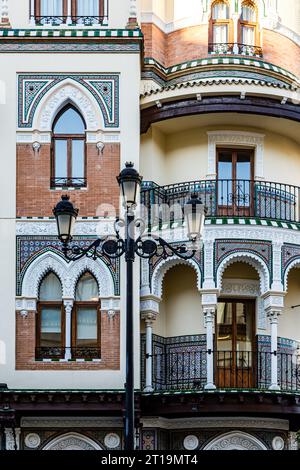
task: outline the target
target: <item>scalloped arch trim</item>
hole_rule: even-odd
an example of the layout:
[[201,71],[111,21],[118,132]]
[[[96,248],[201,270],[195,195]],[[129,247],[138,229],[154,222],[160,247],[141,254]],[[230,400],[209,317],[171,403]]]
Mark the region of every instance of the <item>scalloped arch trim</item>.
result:
[[169,270],[176,266],[181,265],[190,266],[196,272],[197,280],[197,287],[199,291],[201,288],[201,283],[202,277],[200,269],[198,265],[195,261],[191,260],[185,260],[175,257],[173,257],[166,260],[161,261],[155,269],[151,281],[151,290],[154,295],[160,298],[162,297],[162,293],[163,281],[166,274]]
[[44,446],[41,450],[104,450],[100,445],[90,438],[84,435],[75,432],[71,432],[66,434],[59,436],[53,439]]
[[300,259],[297,259],[293,261],[287,266],[283,276],[284,282],[284,288],[286,292],[288,289],[288,280],[290,272],[293,269],[300,269]]

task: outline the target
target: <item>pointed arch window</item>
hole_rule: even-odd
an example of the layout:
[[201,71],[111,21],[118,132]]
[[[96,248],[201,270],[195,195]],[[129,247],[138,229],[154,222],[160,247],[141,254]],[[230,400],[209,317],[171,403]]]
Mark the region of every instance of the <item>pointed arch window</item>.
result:
[[242,3],[242,7],[241,11],[239,33],[239,40],[241,51],[241,53],[249,55],[261,55],[260,45],[260,41],[258,23],[258,12],[256,4],[254,2],[247,0]]
[[52,271],[45,276],[40,285],[39,294],[37,325],[37,346],[36,355],[37,359],[52,358],[64,358],[64,318],[62,296],[62,289],[61,284],[57,276]]
[[72,342],[73,346],[72,351],[72,357],[79,358],[100,358],[100,327],[101,321],[98,285],[93,275],[88,272],[82,275],[77,284],[74,305],[72,323]]
[[233,24],[230,18],[230,13],[229,2],[221,0],[217,0],[212,4],[211,13],[210,25],[209,30],[209,52],[216,53],[230,53],[232,49],[233,37]]
[[71,187],[78,188],[86,186],[86,164],[85,123],[81,115],[73,106],[69,105],[62,110],[57,116],[53,125],[52,148],[52,163],[51,188],[62,187]]

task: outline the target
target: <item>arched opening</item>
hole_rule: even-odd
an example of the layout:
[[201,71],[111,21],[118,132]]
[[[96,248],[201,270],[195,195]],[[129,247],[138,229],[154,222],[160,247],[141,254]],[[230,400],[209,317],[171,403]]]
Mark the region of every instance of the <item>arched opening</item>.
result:
[[[279,319],[278,328],[278,333],[279,337],[288,339],[300,345],[300,263],[296,267],[292,268],[288,274],[287,283],[287,293],[284,301],[285,307],[283,312]],[[292,346],[291,352],[297,344],[294,344],[294,347]]]
[[36,339],[36,359],[53,358],[64,358],[64,317],[62,297],[62,287],[60,281],[54,272],[49,272],[43,279],[39,288],[39,294]]
[[82,116],[74,106],[68,103],[57,115],[54,121],[52,131],[52,143],[51,188],[60,187],[82,187],[86,186],[86,159],[85,132],[86,126]]
[[255,268],[243,262],[237,262],[228,266],[223,273],[222,293],[218,301],[216,320],[215,345],[216,357],[216,382],[219,387],[232,388],[253,388],[256,384],[256,314],[259,291],[259,275]]
[[260,42],[258,22],[258,11],[257,7],[255,3],[249,0],[244,0],[242,4],[241,14],[239,22],[239,37],[238,41],[240,44],[240,52],[243,54],[252,55],[256,55],[256,48],[260,46]]
[[259,440],[255,437],[250,434],[239,431],[234,431],[222,435],[215,438],[207,444],[204,448],[204,450],[267,450],[266,446]]
[[78,450],[82,451],[85,450],[103,450],[100,445],[90,438],[78,433],[73,432],[61,435],[53,439],[44,446],[42,450]]
[[223,54],[231,52],[233,44],[233,24],[230,18],[230,7],[228,2],[224,0],[218,0],[213,2],[211,8],[211,15],[209,25],[209,52],[214,53]]
[[101,333],[100,329],[101,325],[101,317],[99,297],[99,291],[97,282],[94,277],[90,272],[85,272],[80,278],[76,286],[75,297],[75,301],[73,310],[72,327],[72,357],[79,358],[100,358],[101,354]]

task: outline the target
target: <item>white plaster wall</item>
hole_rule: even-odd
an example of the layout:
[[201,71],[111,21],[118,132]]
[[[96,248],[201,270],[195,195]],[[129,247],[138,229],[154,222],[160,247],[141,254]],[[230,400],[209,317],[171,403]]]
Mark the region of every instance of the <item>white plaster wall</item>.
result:
[[288,281],[288,289],[287,294],[284,301],[285,307],[279,319],[278,328],[278,335],[281,337],[295,340],[300,342],[300,307],[293,309],[291,307],[296,305],[300,305],[300,269],[292,269],[289,274]]
[[[122,266],[121,295],[121,371],[47,372],[15,371],[15,248],[16,160],[17,90],[17,72],[24,72],[98,72],[120,72],[120,95],[121,167],[128,160],[132,160],[138,170],[139,158],[139,91],[140,61],[139,54],[120,55],[90,54],[17,54],[1,54],[0,59],[0,79],[4,81],[6,88],[6,104],[0,105],[0,131],[1,151],[0,156],[1,166],[4,171],[0,188],[0,244],[1,248],[0,289],[1,298],[0,311],[0,344],[5,343],[7,351],[5,364],[0,364],[0,380],[12,388],[115,388],[123,388],[125,377],[125,299],[124,266]],[[136,387],[139,383],[139,336],[139,300],[137,295],[134,301],[135,313],[135,351]],[[135,268],[135,292],[139,292],[139,267],[137,262]]]

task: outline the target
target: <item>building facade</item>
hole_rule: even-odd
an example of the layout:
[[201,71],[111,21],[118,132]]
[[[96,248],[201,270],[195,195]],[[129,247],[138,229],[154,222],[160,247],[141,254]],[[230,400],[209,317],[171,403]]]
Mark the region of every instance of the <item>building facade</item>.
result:
[[187,261],[174,257],[135,261],[134,308],[136,447],[145,450],[297,450],[300,421],[300,104],[300,8],[296,0],[42,0],[2,0],[0,32],[0,109],[3,174],[0,211],[1,266],[0,271],[0,405],[1,449],[51,450],[62,449],[122,449],[124,437],[125,323],[126,279],[124,261],[84,258],[71,264],[64,259],[52,210],[62,195],[68,194],[80,212],[74,239],[83,247],[98,237],[112,234],[115,217],[119,215],[119,188],[115,177],[130,159],[144,177],[140,196],[145,224],[151,232],[158,233],[175,246],[187,241],[181,210],[192,193],[197,193],[208,208],[202,242],[195,256]]

